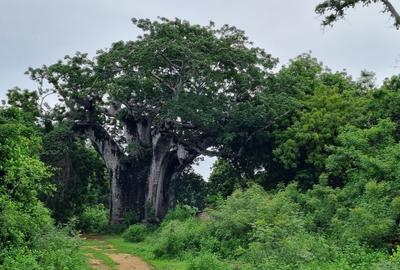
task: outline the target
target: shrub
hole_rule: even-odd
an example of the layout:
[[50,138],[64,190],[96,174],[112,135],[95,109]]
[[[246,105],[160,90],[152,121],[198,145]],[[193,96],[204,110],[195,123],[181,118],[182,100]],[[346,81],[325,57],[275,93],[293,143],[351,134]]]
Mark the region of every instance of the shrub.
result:
[[98,233],[105,232],[107,229],[109,217],[109,212],[102,203],[97,205],[93,206],[86,206],[84,209],[80,218],[80,227],[84,232],[89,233]]
[[199,253],[201,254],[195,256],[192,260],[189,265],[188,270],[227,270],[234,269],[226,263],[221,261],[215,254],[207,253]]
[[5,248],[8,246],[15,247],[29,247],[33,245],[36,240],[41,238],[43,234],[50,229],[53,225],[48,209],[45,208],[42,203],[39,202],[31,203],[29,210],[24,204],[18,202],[9,200],[7,197],[0,194],[0,249]]
[[144,240],[147,235],[149,231],[146,225],[142,224],[135,224],[130,226],[129,226],[127,230],[123,233],[122,237],[127,241],[134,242],[140,242]]
[[122,225],[126,228],[127,228],[131,225],[138,223],[140,220],[140,218],[138,214],[134,211],[126,211],[123,216],[123,223]]
[[400,269],[400,247],[398,247],[394,252],[389,258],[389,259],[386,258],[382,260],[376,264],[377,269],[382,270]]
[[169,211],[164,220],[164,223],[168,222],[172,220],[178,220],[182,221],[190,218],[195,216],[197,209],[194,207],[187,205],[182,205],[178,204],[173,210]]
[[207,237],[207,225],[203,222],[193,218],[183,221],[173,220],[163,225],[159,231],[157,247],[154,250],[155,255],[158,257],[167,256],[165,257],[177,256],[181,255],[186,251],[196,251],[200,249],[202,243]]
[[3,259],[3,262],[0,268],[6,270],[30,270],[53,269],[59,269],[78,270],[87,269],[85,260],[81,254],[79,249],[80,245],[79,239],[68,237],[64,231],[54,227],[44,235],[36,243],[29,248],[21,247],[14,247],[10,249],[0,251],[0,255]]
[[22,270],[39,270],[43,269],[39,264],[37,261],[37,257],[30,251],[26,249],[19,248],[15,248],[15,249],[8,250],[6,251],[0,252],[2,257],[4,258],[2,263],[1,266],[3,270],[13,270],[17,269]]

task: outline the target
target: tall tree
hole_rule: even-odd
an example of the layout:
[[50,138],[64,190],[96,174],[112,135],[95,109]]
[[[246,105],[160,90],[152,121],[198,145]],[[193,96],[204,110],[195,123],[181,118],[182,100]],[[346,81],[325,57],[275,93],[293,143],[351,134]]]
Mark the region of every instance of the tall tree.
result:
[[184,169],[198,156],[204,154],[216,154],[226,143],[242,141],[251,132],[246,124],[247,119],[258,119],[257,123],[262,126],[251,126],[254,132],[266,127],[261,118],[274,118],[280,111],[269,109],[278,106],[277,99],[255,112],[247,109],[264,94],[263,102],[268,102],[268,92],[264,91],[269,72],[276,62],[271,56],[250,43],[242,30],[226,25],[217,30],[212,23],[208,26],[191,25],[187,21],[162,19],[157,21],[143,20],[132,20],[145,34],[134,41],[114,43],[109,50],[99,52],[92,60],[85,54],[79,53],[53,65],[30,70],[30,75],[42,87],[50,85],[49,91],[58,93],[64,103],[58,108],[63,117],[73,123],[73,128],[76,134],[89,138],[104,160],[111,177],[111,223],[120,223],[125,210],[135,211],[144,219],[157,221],[163,218],[174,199],[175,181]]
[[318,4],[316,8],[316,12],[321,15],[324,15],[325,17],[322,23],[324,26],[331,25],[336,21],[343,18],[345,15],[346,10],[350,8],[354,8],[357,4],[361,4],[365,6],[369,6],[371,4],[379,3],[383,4],[383,12],[389,13],[392,18],[393,18],[394,22],[394,26],[398,29],[400,28],[400,16],[396,8],[392,3],[392,1],[386,0],[325,0]]

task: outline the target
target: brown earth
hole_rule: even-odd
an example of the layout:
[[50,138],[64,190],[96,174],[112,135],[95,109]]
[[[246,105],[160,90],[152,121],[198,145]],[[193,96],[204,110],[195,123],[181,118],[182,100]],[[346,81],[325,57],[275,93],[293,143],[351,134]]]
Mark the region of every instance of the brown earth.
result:
[[[154,268],[146,262],[139,257],[124,253],[118,253],[115,247],[105,241],[100,237],[93,236],[89,236],[84,239],[96,240],[100,244],[85,246],[85,249],[88,251],[84,254],[88,257],[88,261],[92,269],[101,270],[111,270],[115,269],[120,270],[154,270]],[[108,266],[101,260],[95,257],[89,250],[93,250],[99,252],[108,257],[115,262],[116,266],[111,268]]]

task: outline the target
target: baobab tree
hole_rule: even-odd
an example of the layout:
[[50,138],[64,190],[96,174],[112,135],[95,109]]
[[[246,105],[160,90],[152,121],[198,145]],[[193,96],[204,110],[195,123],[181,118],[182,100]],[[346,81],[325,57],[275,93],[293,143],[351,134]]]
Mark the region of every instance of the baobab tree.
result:
[[225,144],[239,145],[241,141],[248,143],[248,137],[267,126],[267,121],[276,118],[286,106],[278,106],[279,95],[267,92],[266,85],[276,60],[260,48],[254,47],[241,30],[227,25],[217,29],[211,22],[209,26],[193,25],[186,21],[162,19],[154,21],[141,19],[132,21],[145,33],[134,41],[116,42],[107,50],[99,51],[94,58],[89,58],[86,54],[78,53],[52,65],[29,70],[30,76],[39,83],[41,93],[57,92],[62,103],[57,106],[58,118],[70,122],[75,133],[90,140],[104,160],[111,179],[111,223],[120,223],[125,211],[134,211],[143,219],[156,222],[163,218],[174,201],[175,181],[182,171],[201,155],[216,155],[230,151],[222,149]]

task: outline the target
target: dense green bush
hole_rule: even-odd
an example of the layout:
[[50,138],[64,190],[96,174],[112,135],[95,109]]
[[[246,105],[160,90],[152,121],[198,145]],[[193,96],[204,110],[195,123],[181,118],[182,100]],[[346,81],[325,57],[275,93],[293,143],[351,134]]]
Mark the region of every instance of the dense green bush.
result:
[[79,227],[86,233],[99,233],[107,231],[108,227],[109,215],[109,210],[102,204],[97,204],[99,205],[91,206],[86,206],[83,211],[81,216],[79,219]]
[[[231,269],[229,268],[266,270],[273,269],[325,269],[329,270],[338,269],[379,269],[397,264],[396,253],[390,259],[385,250],[379,249],[367,245],[363,240],[366,233],[379,236],[381,232],[355,231],[356,227],[345,215],[341,221],[337,213],[344,206],[340,200],[341,189],[331,190],[320,185],[306,193],[300,192],[295,183],[274,192],[267,192],[258,186],[254,186],[244,191],[237,190],[214,210],[209,211],[207,219],[203,219],[190,217],[185,219],[169,219],[162,224],[154,237],[148,239],[155,247],[154,251],[156,256],[173,257],[192,257],[189,269]],[[350,229],[354,237],[344,240],[340,233],[345,233]],[[340,221],[344,228],[336,228],[334,223]],[[376,190],[372,186],[366,189]],[[329,206],[329,201],[336,202]],[[368,220],[358,222],[373,222]],[[327,227],[323,227],[327,224],[333,224]]]
[[1,269],[10,270],[51,269],[67,269],[76,270],[87,269],[85,260],[79,251],[80,241],[78,238],[72,238],[68,236],[61,230],[53,228],[53,229],[45,234],[35,245],[28,249],[28,248],[15,247],[6,250],[0,251],[0,255],[3,259],[3,263],[0,266]]
[[123,234],[122,236],[126,241],[135,242],[139,242],[143,241],[149,232],[149,230],[145,224],[135,224],[130,226],[129,226]]
[[207,239],[206,235],[207,233],[207,226],[205,223],[193,218],[190,218],[184,221],[174,220],[165,223],[161,228],[158,235],[156,246],[154,252],[156,256],[160,257],[164,256],[165,257],[180,256],[186,251],[194,251],[199,250],[203,241]]
[[169,211],[164,219],[164,223],[166,223],[171,220],[180,220],[182,221],[195,216],[197,209],[194,207],[187,205],[178,204],[173,210]]
[[39,160],[38,153],[40,146],[40,138],[30,123],[26,123],[20,110],[13,108],[6,110],[0,109],[0,265],[2,270],[61,269],[76,270],[85,269],[85,262],[79,251],[79,241],[67,236],[66,232],[54,226],[49,211],[38,198],[39,194],[49,194],[53,189],[48,180],[51,170]]
[[189,265],[188,270],[211,270],[209,269],[216,270],[229,270],[234,268],[230,266],[229,265],[229,264],[220,260],[215,254],[209,253],[199,253],[201,254],[196,254],[196,255],[191,261]]

